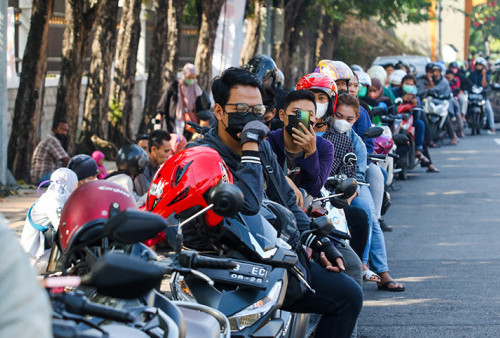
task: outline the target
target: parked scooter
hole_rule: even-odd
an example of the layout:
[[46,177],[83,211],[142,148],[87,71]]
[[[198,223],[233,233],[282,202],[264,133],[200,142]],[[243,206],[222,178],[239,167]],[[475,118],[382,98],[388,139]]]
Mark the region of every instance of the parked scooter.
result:
[[444,133],[443,127],[446,119],[448,115],[449,106],[450,102],[449,101],[450,97],[446,97],[440,96],[436,94],[429,90],[428,96],[423,99],[423,111],[427,116],[429,124],[429,131],[431,136],[431,140],[436,143],[443,138],[442,133]]

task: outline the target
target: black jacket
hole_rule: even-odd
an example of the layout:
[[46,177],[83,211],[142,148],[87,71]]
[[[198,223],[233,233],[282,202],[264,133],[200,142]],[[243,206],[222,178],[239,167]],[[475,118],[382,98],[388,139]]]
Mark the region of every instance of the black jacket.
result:
[[163,93],[157,106],[157,112],[160,112],[164,117],[166,124],[167,129],[170,133],[174,132],[176,112],[178,100],[178,81],[176,80],[170,83],[166,91]]

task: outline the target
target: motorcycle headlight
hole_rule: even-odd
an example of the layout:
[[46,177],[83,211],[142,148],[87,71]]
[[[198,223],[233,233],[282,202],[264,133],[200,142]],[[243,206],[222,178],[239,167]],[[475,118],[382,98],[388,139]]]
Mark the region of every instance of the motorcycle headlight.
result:
[[269,311],[277,303],[281,290],[282,284],[281,280],[273,286],[268,294],[263,298],[239,312],[232,316],[228,318],[230,323],[231,331],[239,331],[247,327],[252,325]]
[[197,303],[197,302],[190,290],[182,275],[176,273],[172,275],[170,282],[170,286],[175,299],[179,300],[193,303]]

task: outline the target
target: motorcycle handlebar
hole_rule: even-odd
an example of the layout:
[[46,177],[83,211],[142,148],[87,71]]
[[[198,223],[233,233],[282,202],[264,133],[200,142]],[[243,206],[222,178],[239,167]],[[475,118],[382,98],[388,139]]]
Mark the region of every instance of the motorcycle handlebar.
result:
[[382,154],[369,154],[367,155],[368,159],[376,159],[385,160],[387,156],[388,155]]
[[63,302],[68,312],[80,315],[89,315],[126,323],[134,321],[134,317],[126,311],[116,309],[112,307],[107,306],[90,302],[85,296],[77,294],[71,293],[66,293],[63,297]]
[[333,237],[342,239],[346,240],[350,240],[351,239],[351,235],[345,232],[334,229],[333,229],[329,235],[327,236],[331,236]]
[[235,262],[230,259],[217,258],[202,256],[198,256],[193,259],[192,263],[192,267],[195,268],[203,268],[226,269],[232,269],[236,267],[237,265]]
[[400,156],[397,154],[393,153],[390,153],[386,155],[389,156],[395,159],[399,159]]

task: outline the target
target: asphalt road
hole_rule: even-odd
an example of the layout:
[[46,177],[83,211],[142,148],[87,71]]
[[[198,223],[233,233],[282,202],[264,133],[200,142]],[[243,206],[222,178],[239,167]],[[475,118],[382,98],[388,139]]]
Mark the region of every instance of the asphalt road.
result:
[[495,135],[483,135],[465,138],[456,146],[444,146],[431,152],[434,163],[442,172],[437,174],[427,173],[421,168],[415,169],[407,181],[398,181],[394,184],[399,191],[392,191],[392,205],[386,216],[386,222],[394,228],[392,233],[385,233],[385,237],[391,275],[406,286],[406,292],[395,293],[377,290],[376,284],[370,283],[364,285],[365,302],[359,321],[358,337],[500,337],[500,133]]

